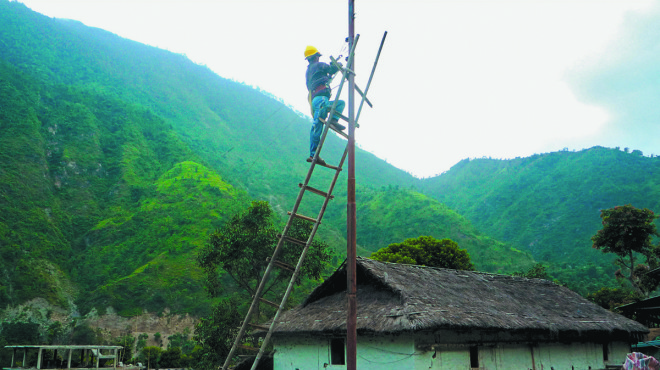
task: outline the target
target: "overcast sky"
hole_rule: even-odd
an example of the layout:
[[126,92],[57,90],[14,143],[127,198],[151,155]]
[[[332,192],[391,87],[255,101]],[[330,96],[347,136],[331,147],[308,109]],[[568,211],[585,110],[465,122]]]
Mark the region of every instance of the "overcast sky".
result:
[[[358,146],[421,178],[444,172],[463,158],[510,158],[567,149],[578,150],[597,145],[643,150],[644,155],[660,154],[660,0],[480,0],[355,0],[356,34],[360,34],[356,57],[356,83],[364,89],[384,31],[389,33],[368,95],[375,107],[363,109],[356,136]],[[186,55],[194,62],[208,66],[219,75],[266,90],[301,112],[308,113],[304,75],[307,63],[302,53],[307,45],[317,46],[326,62],[328,56],[347,55],[344,41],[348,33],[348,1],[314,0],[19,0],[37,12],[53,17],[79,20],[87,25],[107,30],[123,37]]]

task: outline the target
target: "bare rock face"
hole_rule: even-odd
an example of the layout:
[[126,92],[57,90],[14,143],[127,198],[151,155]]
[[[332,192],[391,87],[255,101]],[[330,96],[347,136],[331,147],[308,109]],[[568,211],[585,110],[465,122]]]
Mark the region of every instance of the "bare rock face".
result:
[[[106,337],[113,338],[129,334],[136,337],[140,334],[148,334],[149,337],[147,345],[152,346],[160,346],[167,349],[168,340],[167,338],[173,334],[186,332],[193,333],[198,319],[187,315],[170,314],[170,309],[165,309],[161,315],[144,311],[141,315],[128,318],[119,316],[112,307],[108,307],[103,315],[100,315],[94,310],[84,318],[84,322],[92,328],[101,330]],[[160,333],[163,342],[158,344],[154,338],[154,333]]]
[[[107,307],[102,315],[96,309],[92,309],[87,315],[81,317],[74,303],[70,301],[68,310],[50,303],[45,298],[36,298],[23,304],[4,310],[0,318],[3,322],[27,322],[39,324],[40,331],[45,333],[53,323],[58,322],[69,332],[79,325],[86,325],[93,329],[100,331],[107,340],[126,335],[131,335],[136,338],[141,334],[148,334],[147,345],[167,348],[169,336],[186,333],[192,334],[198,319],[187,315],[171,314],[167,307],[161,314],[151,313],[145,311],[140,315],[128,318],[120,316],[112,307]],[[154,336],[158,332],[160,336]]]

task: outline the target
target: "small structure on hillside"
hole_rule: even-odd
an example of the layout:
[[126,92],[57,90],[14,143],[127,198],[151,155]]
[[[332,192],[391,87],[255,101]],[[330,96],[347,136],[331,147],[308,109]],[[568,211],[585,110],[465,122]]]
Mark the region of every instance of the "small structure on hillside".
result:
[[642,323],[648,327],[656,327],[660,326],[660,296],[650,298],[637,302],[620,306],[616,308],[627,317],[635,317],[637,321]]
[[[98,369],[101,364],[101,360],[112,360],[112,368],[117,370],[117,352],[124,347],[120,346],[85,345],[9,345],[4,348],[13,349],[11,364],[9,368],[3,368],[3,370],[38,369],[72,369],[72,360],[77,362],[77,366],[73,367],[78,370]],[[33,357],[36,351],[36,359]]]
[[[639,323],[604,309],[566,288],[545,280],[484,273],[380,262],[364,258],[357,258],[358,307],[357,330],[357,362],[360,369],[567,369],[602,369],[610,365],[623,363],[632,343],[637,343],[649,330]],[[346,270],[341,268],[311,293],[303,304],[284,313],[277,322],[273,335],[274,351],[274,369],[323,369],[345,364],[346,301]]]

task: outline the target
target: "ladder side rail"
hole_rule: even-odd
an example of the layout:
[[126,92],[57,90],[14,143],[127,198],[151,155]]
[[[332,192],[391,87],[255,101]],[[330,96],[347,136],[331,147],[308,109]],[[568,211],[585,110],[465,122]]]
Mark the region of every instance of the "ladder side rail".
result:
[[[222,367],[223,370],[227,370],[230,362],[236,351],[240,347],[240,343],[244,336],[250,320],[256,308],[259,304],[259,299],[264,289],[269,276],[274,264],[275,258],[271,258],[258,287],[253,297],[253,299],[249,309],[244,319],[230,351]],[[274,255],[276,255],[283,243],[283,239],[281,237],[275,249]]]
[[[355,72],[347,68],[343,68],[339,63],[334,57],[330,56],[331,63],[343,72],[341,73],[347,76],[347,75],[351,74],[355,75]],[[358,94],[362,96],[366,101],[367,104],[371,107],[373,107],[372,103],[370,102],[368,98],[366,98],[366,93],[362,91],[359,87],[360,86],[355,85],[355,89],[357,90]],[[345,120],[348,121],[348,119],[344,117]]]
[[[329,196],[325,198],[325,199],[318,217],[311,231],[305,246],[300,256],[294,272],[290,280],[283,298],[282,299],[279,307],[275,314],[268,331],[261,345],[260,350],[252,366],[251,370],[255,370],[263,354],[264,350],[268,345],[274,328],[280,315],[282,312],[291,293],[296,280],[300,272],[307,253],[312,243],[319,226],[324,213],[331,197]],[[346,147],[339,167],[340,169],[335,172],[328,194],[331,194],[332,191],[341,171],[341,164],[343,164],[347,151]]]
[[301,267],[307,252],[311,243],[311,240],[307,242],[307,243],[303,249],[302,253],[295,270],[292,276],[286,291],[278,309],[275,314],[271,323],[268,331],[260,347],[260,349],[252,365],[251,370],[255,370],[257,367],[260,360],[263,355],[264,351],[267,346],[273,331],[275,324],[277,321],[281,312],[284,310],[284,307],[292,290],[292,288],[300,272]]
[[[346,72],[343,68],[339,68],[342,73],[342,77],[341,82],[337,90],[336,96],[331,108],[328,120],[331,120],[333,116],[345,81],[347,81],[348,74],[354,72]],[[356,46],[359,39],[359,35],[357,35],[350,51],[347,63],[347,68],[352,65]],[[333,64],[337,64],[336,60],[332,57],[330,57],[333,63]]]
[[357,112],[355,120],[356,124],[356,127],[360,127],[357,124],[362,108],[366,98],[366,95],[370,87],[375,71],[377,65],[379,60],[382,49],[384,45],[385,39],[387,35],[387,31],[385,31],[375,60],[366,86]]
[[[333,65],[337,66],[342,73],[343,79],[347,79],[348,74],[353,73],[352,68],[354,55],[357,44],[359,40],[360,35],[358,34],[355,38],[350,51],[349,50],[349,55],[347,59],[347,67],[343,68],[339,66],[337,61],[334,57],[330,56],[331,62]],[[339,93],[336,95],[339,96]]]
[[[298,276],[307,252],[314,238],[320,224],[321,220],[329,202],[330,196],[327,196],[315,223],[309,236],[300,258],[288,286],[284,296],[281,301],[280,305],[272,321],[268,332],[261,345],[260,350],[256,357],[251,370],[255,370],[263,354],[264,350],[267,346],[278,318],[283,310],[292,290],[294,283]],[[344,151],[341,159],[339,165],[340,170],[336,171],[329,189],[328,194],[331,194],[341,172],[341,168],[348,154],[348,144]]]
[[[252,369],[254,370],[258,364],[268,343],[272,334],[272,330],[276,321],[284,307],[292,289],[293,284],[298,275],[308,249],[315,235],[330,197],[325,198],[320,215],[314,225],[307,242],[304,248],[288,287],[272,322],[269,330],[261,345],[260,350],[253,364]],[[296,213],[306,187],[307,186],[316,163],[316,161],[313,161],[307,176],[299,194],[299,199],[296,203],[287,223],[288,226]],[[325,125],[324,131],[318,146],[314,159],[317,159],[327,135],[329,125]],[[331,187],[335,184],[346,156],[347,148],[346,148],[342,157],[339,168],[336,172]],[[346,74],[343,74],[337,93],[337,97],[341,92],[343,85],[346,80]],[[334,114],[338,98],[336,97],[331,109],[330,114]],[[355,42],[348,59],[350,64],[354,55]],[[286,226],[279,241],[281,243],[288,229]],[[331,195],[331,191],[327,194]]]
[[[275,260],[283,244],[284,238],[290,227],[294,216],[297,212],[306,188],[311,178],[316,163],[314,160],[305,179],[303,185],[300,190],[295,204],[279,240],[277,246],[262,278],[258,288],[254,295],[253,300],[235,340],[222,368],[222,370],[227,370],[230,362],[236,351],[238,349],[247,329],[249,321],[255,311],[264,288],[272,269]],[[315,157],[318,157],[326,137],[328,129],[328,125],[326,125],[317,150]],[[320,223],[320,219],[317,219],[317,224]],[[345,78],[340,85],[343,85]]]
[[[284,237],[291,226],[294,215],[297,211],[301,202],[305,191],[305,187],[302,187],[300,190],[292,211],[280,237],[277,245],[262,278],[257,290],[254,295],[251,305],[233,344],[222,368],[222,370],[227,370],[233,356],[240,345],[240,343],[244,336],[250,320],[259,302],[259,298],[260,298],[272,269],[277,256],[283,245]],[[307,185],[309,182],[313,173],[314,165],[312,165],[308,171],[304,184]]]
[[[314,169],[322,147],[326,137],[329,126],[325,124],[325,128],[314,158],[302,187],[290,216],[278,242],[277,246],[270,261],[259,286],[254,296],[251,306],[229,354],[226,359],[222,369],[227,370],[229,363],[245,333],[247,324],[259,302],[260,295],[262,293],[276,257],[283,245],[284,237],[288,231],[301,202],[305,189],[308,184]],[[347,64],[351,65],[359,35],[358,34],[352,46]],[[338,89],[337,98],[338,98],[346,78],[346,74],[343,74],[342,80]],[[311,240],[304,249],[298,264],[301,265]],[[336,98],[329,113],[334,113],[337,102]],[[258,355],[253,364],[253,369],[256,368],[260,356]],[[320,221],[318,218],[314,228],[318,228]],[[265,346],[265,340],[261,347],[260,354]],[[283,300],[280,305],[282,308],[285,301]],[[285,294],[290,293],[289,288]],[[280,311],[278,309],[277,316]],[[295,282],[295,279],[290,280]]]
[[[305,186],[308,184],[309,178],[311,174],[312,169],[315,165],[325,141],[329,127],[330,126],[326,124],[321,138],[318,145],[312,164],[310,168],[310,173],[308,174],[308,178],[304,184]],[[337,91],[335,100],[334,100],[328,116],[331,119],[335,112],[338,101],[344,84],[347,80],[347,75],[343,73],[342,78]],[[348,63],[352,63],[352,61],[354,54],[356,43],[354,43],[349,56]],[[359,34],[358,37],[359,40]]]

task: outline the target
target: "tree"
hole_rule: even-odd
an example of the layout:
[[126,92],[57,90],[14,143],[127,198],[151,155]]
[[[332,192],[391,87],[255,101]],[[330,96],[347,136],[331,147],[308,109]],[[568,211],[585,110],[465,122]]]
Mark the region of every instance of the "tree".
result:
[[82,324],[74,328],[72,333],[70,343],[76,345],[82,345],[99,344],[103,343],[103,338],[101,333],[99,329],[94,329],[86,324]]
[[449,239],[438,240],[430,236],[421,236],[417,238],[410,238],[405,240],[401,243],[394,243],[371,254],[371,258],[379,261],[388,262],[420,265],[434,267],[440,267],[461,270],[471,270],[475,269],[470,259],[469,253],[465,250],[460,248],[455,242]]
[[641,297],[635,292],[629,289],[604,287],[597,291],[589,294],[585,297],[602,307],[612,311],[617,307],[626,304],[632,303],[639,300]]
[[195,369],[217,369],[219,364],[223,363],[230,350],[234,339],[238,333],[238,328],[241,323],[242,316],[237,309],[239,302],[234,298],[228,298],[217,305],[209,317],[201,318],[194,331],[194,339],[199,345],[194,352],[196,360]]
[[[272,210],[266,201],[254,201],[245,213],[234,217],[220,229],[211,235],[208,244],[198,253],[198,263],[206,273],[206,286],[211,296],[218,296],[223,288],[221,279],[226,271],[233,281],[251,297],[254,295],[261,280],[278,241],[277,231],[272,222]],[[318,279],[331,257],[327,244],[314,239],[308,250],[305,261],[298,277],[298,283],[305,278]],[[303,246],[286,242],[277,257],[279,261],[295,266],[302,251]],[[305,241],[311,230],[309,222],[295,218],[286,236]],[[267,294],[283,282],[289,282],[291,272],[277,269],[271,272],[270,279],[264,290],[263,295]]]
[[182,333],[176,333],[171,336],[168,336],[168,348],[176,347],[180,348],[183,354],[190,354],[195,346],[195,342],[189,338],[190,331],[186,327]]
[[147,365],[147,369],[159,369],[159,362],[162,352],[162,348],[155,346],[147,346],[142,349],[138,358],[142,363]]
[[512,275],[521,277],[530,278],[534,278],[543,279],[547,280],[552,281],[552,277],[548,274],[544,265],[540,263],[537,263],[526,271],[518,271],[513,273]]
[[162,347],[162,335],[158,332],[157,331],[154,335],[154,340],[159,347]]
[[137,338],[138,340],[136,346],[136,350],[139,351],[145,347],[146,347],[147,343],[148,335],[147,333],[140,333]]
[[[235,307],[247,310],[246,305],[242,303],[251,301],[263,277],[268,264],[268,260],[272,257],[279,239],[273,221],[273,213],[267,201],[254,201],[245,213],[233,217],[221,228],[211,235],[207,244],[198,254],[198,264],[206,272],[205,286],[211,296],[219,296],[223,290],[223,276],[228,275],[240,289],[238,293],[248,296],[240,302],[237,298],[217,306],[211,316],[201,320],[195,331],[195,339],[203,346],[199,353],[202,368],[216,366],[224,361],[235,335],[235,328],[240,326],[240,316]],[[304,263],[296,282],[298,285],[305,279],[319,279],[332,256],[326,243],[314,240],[309,247]],[[280,299],[291,277],[291,271],[280,269],[273,269],[261,295],[267,299],[276,300]],[[293,243],[285,242],[277,257],[278,261],[295,266],[302,252],[302,246]],[[307,221],[294,218],[286,236],[299,240],[307,240],[311,230],[311,224]],[[258,308],[250,320],[260,322],[262,313]],[[262,310],[274,310],[269,307]]]
[[137,339],[130,334],[127,334],[120,337],[114,339],[112,344],[124,347],[119,351],[118,361],[126,363],[132,360],[133,354],[133,348],[136,340]]
[[181,348],[177,347],[172,347],[163,352],[162,352],[160,360],[159,365],[164,368],[180,368],[182,360],[182,353]]
[[[596,233],[591,239],[593,243],[592,247],[607,253],[613,253],[617,255],[616,263],[622,270],[617,271],[617,279],[625,278],[636,292],[648,297],[649,293],[655,289],[660,282],[656,279],[646,276],[646,272],[659,266],[660,247],[651,245],[651,237],[658,234],[654,221],[657,217],[650,209],[638,209],[630,205],[624,205],[600,211],[603,228]],[[636,264],[636,254],[640,254],[646,258],[646,264]]]

